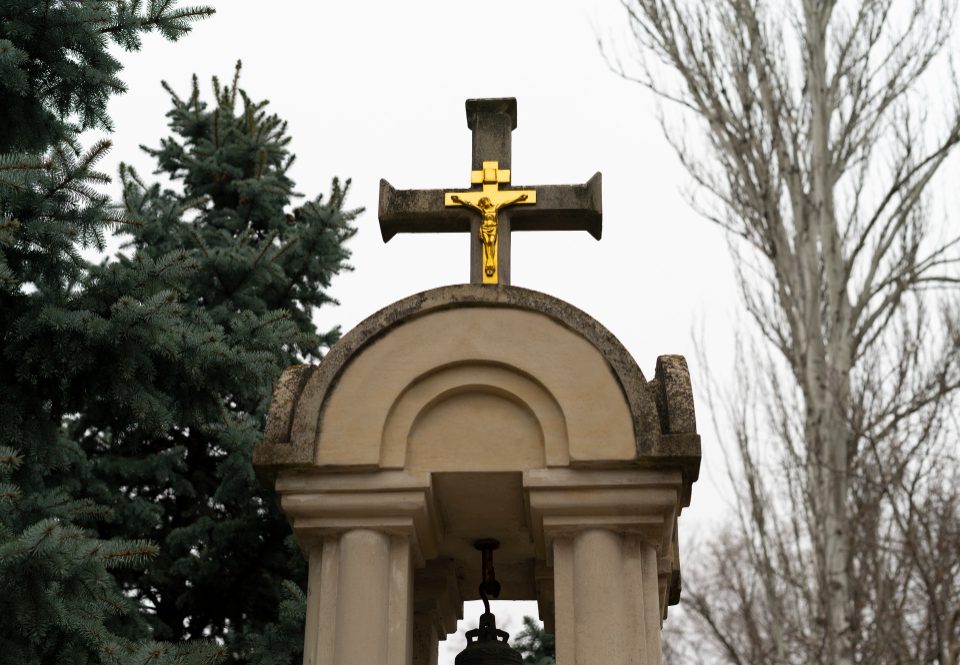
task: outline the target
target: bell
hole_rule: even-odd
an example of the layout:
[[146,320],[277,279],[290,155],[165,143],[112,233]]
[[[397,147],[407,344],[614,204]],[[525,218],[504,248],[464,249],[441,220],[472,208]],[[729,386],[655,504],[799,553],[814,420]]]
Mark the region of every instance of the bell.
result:
[[455,657],[455,665],[522,665],[522,658],[520,654],[508,645],[507,641],[509,637],[508,633],[496,628],[494,615],[488,611],[480,616],[479,628],[466,632],[467,647]]
[[496,628],[495,617],[490,611],[488,593],[494,597],[499,596],[500,586],[495,577],[492,561],[492,552],[499,547],[498,541],[491,539],[476,541],[475,547],[482,552],[482,580],[479,587],[479,592],[486,611],[480,616],[479,628],[466,632],[467,647],[455,657],[455,665],[522,665],[522,656],[508,645],[509,634]]

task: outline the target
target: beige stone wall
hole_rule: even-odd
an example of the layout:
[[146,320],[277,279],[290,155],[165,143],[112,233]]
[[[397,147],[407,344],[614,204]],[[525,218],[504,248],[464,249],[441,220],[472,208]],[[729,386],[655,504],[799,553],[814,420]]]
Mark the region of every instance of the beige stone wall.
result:
[[423,470],[517,470],[574,463],[634,459],[636,449],[632,420],[622,389],[602,354],[583,338],[536,312],[478,307],[430,313],[403,325],[369,346],[345,368],[327,402],[316,443],[316,463],[321,466],[374,465],[384,468],[411,468]]

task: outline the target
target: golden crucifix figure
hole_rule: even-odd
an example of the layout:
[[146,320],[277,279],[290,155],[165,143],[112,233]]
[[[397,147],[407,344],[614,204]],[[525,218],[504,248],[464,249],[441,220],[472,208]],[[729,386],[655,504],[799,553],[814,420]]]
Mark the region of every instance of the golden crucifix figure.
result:
[[498,213],[500,208],[522,202],[527,200],[528,194],[522,194],[512,199],[495,205],[487,196],[482,196],[476,204],[461,198],[457,195],[451,195],[451,200],[455,203],[478,210],[482,216],[479,238],[483,249],[483,272],[485,278],[494,278],[498,271],[497,251],[498,237]]
[[478,240],[482,246],[483,268],[482,281],[486,284],[499,284],[498,254],[497,249],[499,238],[499,211],[505,207],[517,204],[536,204],[536,190],[499,190],[499,184],[510,184],[510,169],[499,169],[497,161],[484,161],[482,170],[471,172],[471,184],[482,184],[482,190],[452,193],[445,194],[445,205],[469,207],[481,213],[482,218]]

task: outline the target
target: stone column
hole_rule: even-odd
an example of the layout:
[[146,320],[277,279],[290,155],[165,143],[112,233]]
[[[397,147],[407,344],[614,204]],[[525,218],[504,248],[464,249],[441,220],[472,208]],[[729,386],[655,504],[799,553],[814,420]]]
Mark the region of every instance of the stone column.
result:
[[413,654],[413,665],[438,665],[438,642],[444,640],[448,634],[456,631],[458,621],[463,615],[463,601],[460,595],[455,563],[449,559],[436,559],[426,563],[425,567],[415,572],[414,583]]
[[346,665],[367,665],[373,663],[388,665],[411,665],[412,582],[411,549],[409,539],[372,529],[353,529],[327,538],[311,548],[307,620],[304,660],[305,665],[325,665],[334,663]]
[[666,599],[659,584],[659,552],[669,552],[677,510],[681,480],[679,472],[648,470],[613,470],[609,471],[556,469],[526,472],[524,482],[528,494],[532,528],[538,553],[553,570],[553,603],[558,665],[661,665],[660,627]]
[[435,556],[440,527],[432,502],[429,477],[396,472],[372,474],[325,474],[317,472],[304,472],[278,477],[277,485],[283,507],[309,560],[309,576],[304,657],[304,665],[413,665],[414,612],[414,566],[424,564],[424,555]]
[[412,661],[413,665],[438,665],[438,650],[440,637],[437,633],[436,625],[429,615],[422,613],[415,613],[413,621],[413,654]]
[[660,665],[660,606],[655,583],[652,597],[644,578],[648,576],[642,553],[646,550],[655,551],[652,546],[645,545],[639,537],[603,529],[590,528],[570,536],[556,539],[553,544],[554,573],[555,577],[557,658],[558,664],[575,663],[579,665]]
[[641,542],[640,546],[642,578],[642,601],[644,610],[647,662],[651,665],[660,665],[662,658],[661,630],[666,600],[665,594],[661,594],[658,573],[658,558],[656,545],[649,542]]

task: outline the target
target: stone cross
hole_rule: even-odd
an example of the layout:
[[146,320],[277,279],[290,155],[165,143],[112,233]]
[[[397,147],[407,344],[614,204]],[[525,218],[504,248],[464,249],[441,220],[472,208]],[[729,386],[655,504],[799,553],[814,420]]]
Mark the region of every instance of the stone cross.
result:
[[397,190],[385,180],[380,181],[379,217],[382,236],[386,243],[397,233],[469,232],[471,238],[470,283],[510,284],[510,231],[585,230],[599,240],[602,232],[601,174],[597,173],[583,185],[543,185],[532,188],[510,187],[511,131],[517,127],[517,108],[515,98],[473,99],[466,101],[467,123],[472,132],[471,190]]

